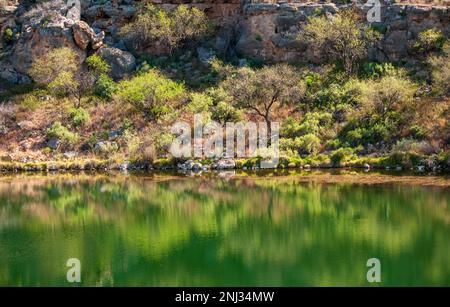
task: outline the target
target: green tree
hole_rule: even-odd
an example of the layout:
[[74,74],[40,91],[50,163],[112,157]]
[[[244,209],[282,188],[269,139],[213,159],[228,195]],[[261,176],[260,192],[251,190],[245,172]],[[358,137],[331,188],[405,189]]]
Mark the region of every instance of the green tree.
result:
[[169,54],[182,43],[188,39],[192,40],[208,33],[210,26],[203,11],[196,8],[189,8],[184,5],[179,5],[175,10],[165,10],[150,4],[141,7],[135,20],[122,27],[121,32],[126,38],[130,39],[137,48],[145,48],[157,41],[167,50]]
[[389,75],[377,80],[379,81],[360,82],[360,90],[359,101],[362,105],[364,111],[367,115],[372,110],[379,114],[383,120],[386,119],[387,113],[392,111],[401,106],[401,104],[408,104],[412,102],[417,89],[417,86],[407,78],[400,75]]
[[117,86],[113,79],[109,76],[110,70],[111,72],[111,67],[103,58],[96,54],[93,54],[86,59],[86,62],[89,72],[93,79],[93,91],[95,95],[101,98],[106,99],[111,99],[116,90]]
[[273,118],[274,112],[284,104],[300,101],[305,91],[304,83],[302,83],[298,73],[290,66],[285,64],[278,64],[273,66],[268,66],[258,70],[253,70],[246,67],[239,69],[236,74],[226,80],[222,83],[222,87],[226,90],[233,99],[236,106],[245,110],[251,114],[263,118],[268,124]]
[[86,59],[86,63],[89,69],[93,75],[97,77],[101,75],[106,75],[110,73],[111,68],[110,66],[103,58],[96,54],[93,54]]
[[[61,79],[72,79],[77,70],[77,63],[78,65],[77,57],[74,51],[65,47],[54,49],[35,60],[34,60],[28,73],[35,82],[42,85],[46,85],[54,81],[58,78]],[[64,73],[66,77],[60,76]]]
[[369,47],[379,40],[379,34],[368,25],[363,22],[357,12],[353,10],[342,10],[330,18],[323,16],[309,18],[308,22],[304,26],[298,37],[298,39],[319,50],[331,60],[337,60],[341,62],[346,72],[350,75],[356,72],[357,63],[366,56]]
[[78,61],[76,53],[69,48],[64,47],[51,50],[51,51],[38,58],[33,62],[29,71],[29,74],[35,82],[48,88],[52,95],[59,97],[72,96],[75,100],[75,107],[79,109],[83,97],[88,90],[92,88],[93,80],[92,75],[84,73],[78,73]]
[[117,95],[118,99],[133,106],[137,110],[142,112],[151,118],[156,119],[165,114],[169,113],[174,103],[181,101],[185,96],[185,89],[183,85],[166,78],[154,69],[148,72],[137,76],[129,80],[125,80],[119,83]]

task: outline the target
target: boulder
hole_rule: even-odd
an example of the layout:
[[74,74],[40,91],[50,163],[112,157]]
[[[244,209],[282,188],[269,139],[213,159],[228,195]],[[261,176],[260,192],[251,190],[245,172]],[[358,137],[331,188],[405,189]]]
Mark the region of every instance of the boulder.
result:
[[67,3],[68,11],[67,9],[66,17],[67,19],[72,20],[75,22],[78,21],[80,21],[81,17],[81,4],[79,0],[68,0]]
[[48,139],[47,146],[48,147],[52,149],[52,150],[56,150],[60,146],[61,142],[59,139],[53,138],[49,140]]
[[11,66],[6,64],[4,66],[0,68],[0,79],[3,79],[11,83],[16,84],[26,84],[31,83],[31,79],[26,75],[18,72]]
[[108,136],[109,140],[114,140],[120,137],[123,133],[123,131],[121,130],[113,130],[108,133]]
[[234,160],[230,158],[228,159],[221,159],[212,165],[212,168],[221,170],[230,169],[234,169],[236,166],[236,164]]
[[111,74],[114,79],[120,79],[130,74],[135,69],[136,65],[136,61],[134,56],[129,52],[121,50],[117,48],[109,47],[99,49],[98,53],[107,63],[111,65]]
[[192,160],[188,160],[183,163],[179,163],[177,166],[178,169],[183,170],[192,170],[194,166],[194,164],[197,164]]
[[102,45],[103,40],[105,35],[103,31],[97,34],[94,31],[86,22],[82,21],[77,21],[72,27],[73,34],[75,42],[76,42],[77,46],[84,50],[90,45],[94,50],[99,49]]
[[80,4],[79,0],[71,0],[67,1],[59,0],[52,0],[38,5],[27,11],[24,9],[16,11],[16,23],[21,25],[20,30],[17,37],[8,53],[4,55],[1,61],[0,72],[3,78],[14,83],[24,83],[29,82],[29,78],[22,77],[27,74],[33,60],[46,54],[51,50],[57,48],[66,47],[75,51],[79,63],[83,62],[86,56],[85,50],[79,48],[73,37],[72,26],[79,21]]
[[192,165],[192,169],[196,171],[202,170],[202,164],[200,163],[195,163]]

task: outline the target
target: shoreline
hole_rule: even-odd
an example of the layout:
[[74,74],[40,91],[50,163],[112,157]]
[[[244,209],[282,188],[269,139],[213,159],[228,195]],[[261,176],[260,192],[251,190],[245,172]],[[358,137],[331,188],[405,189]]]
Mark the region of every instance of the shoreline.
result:
[[[224,159],[213,161],[205,159],[189,160],[173,160],[164,158],[153,161],[136,161],[105,159],[76,159],[20,162],[22,161],[0,161],[0,174],[5,173],[28,172],[55,172],[78,171],[171,171],[191,172],[224,171],[266,171],[289,170],[361,170],[367,172],[371,170],[386,171],[413,172],[423,174],[432,173],[442,175],[446,175],[450,174],[450,169],[440,166],[429,167],[421,164],[417,165],[409,165],[389,163],[388,157],[371,158],[369,157],[362,157],[355,160],[337,164],[333,164],[329,161],[307,163],[303,162],[292,163],[280,160],[277,167],[269,168],[260,168],[258,158],[242,159]],[[221,161],[227,162],[221,165]]]

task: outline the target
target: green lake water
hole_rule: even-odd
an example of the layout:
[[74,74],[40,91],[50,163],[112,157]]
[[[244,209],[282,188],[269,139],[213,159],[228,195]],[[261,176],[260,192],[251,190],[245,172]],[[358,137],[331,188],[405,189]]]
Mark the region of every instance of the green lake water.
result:
[[[219,176],[199,177],[160,175],[66,175],[0,177],[0,286],[298,286],[365,286],[450,285],[450,190],[448,186],[424,185],[413,183],[379,182],[375,175],[372,182],[329,180],[298,175],[279,178],[275,176],[224,178]],[[81,263],[81,284],[71,284],[66,279],[66,260],[77,257]],[[370,284],[366,279],[368,258],[379,258],[381,265],[381,284]]]

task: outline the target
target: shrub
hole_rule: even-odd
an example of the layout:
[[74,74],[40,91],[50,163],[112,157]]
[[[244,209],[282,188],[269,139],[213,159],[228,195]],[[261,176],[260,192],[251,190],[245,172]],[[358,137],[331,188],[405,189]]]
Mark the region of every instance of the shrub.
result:
[[205,94],[199,93],[192,93],[190,99],[190,101],[187,106],[187,110],[193,113],[205,113],[209,112],[209,108],[212,106],[213,102],[212,98]]
[[362,67],[364,77],[365,76],[371,78],[378,78],[391,74],[395,72],[395,67],[390,63],[385,63],[365,62]]
[[416,85],[405,77],[398,75],[387,75],[376,81],[362,82],[359,83],[359,96],[358,98],[359,102],[363,107],[366,114],[370,114],[373,111],[380,115],[383,120],[385,119],[387,114],[400,106],[400,104],[408,104],[412,101],[417,89]]
[[[45,54],[44,56],[40,57],[33,62],[29,71],[29,74],[35,82],[46,85],[54,81],[59,77],[60,81],[56,83],[61,83],[61,79],[73,79],[74,74],[77,69],[77,60],[75,52],[69,48],[57,48]],[[60,75],[64,74],[64,78]]]
[[164,155],[168,152],[171,145],[173,141],[174,137],[171,133],[164,132],[162,131],[158,131],[153,137],[153,139],[152,139],[156,156],[160,156]]
[[321,135],[331,128],[332,120],[332,114],[325,112],[308,112],[298,121],[291,117],[289,117],[283,122],[280,135],[283,137],[293,138],[304,135],[309,134],[313,134],[319,136]]
[[94,85],[94,94],[99,97],[105,99],[111,99],[116,91],[117,89],[117,85],[112,78],[105,74],[101,74],[96,81]]
[[424,141],[417,141],[410,139],[404,139],[397,141],[397,142],[392,148],[391,152],[394,153],[413,153],[426,155],[424,154],[430,154],[434,153],[434,149],[430,146],[430,144]]
[[379,39],[379,33],[372,29],[361,20],[358,13],[353,10],[341,10],[331,18],[323,16],[309,18],[308,23],[303,27],[298,39],[305,42],[314,48],[318,49],[332,60],[339,60],[342,64],[347,74],[353,74],[356,70],[357,62],[366,56],[368,48]]
[[100,142],[95,145],[94,148],[95,153],[104,157],[110,157],[116,153],[119,149],[119,145],[115,142],[112,142],[107,141],[103,142]]
[[105,75],[109,73],[111,69],[110,65],[106,62],[103,58],[96,54],[93,54],[86,59],[86,63],[88,67],[91,72],[98,76]]
[[119,83],[118,88],[117,97],[124,102],[130,104],[137,110],[154,119],[157,119],[163,115],[169,113],[173,104],[182,100],[185,96],[185,90],[183,85],[170,80],[161,75],[160,73],[154,70],[148,72],[137,76],[129,80],[125,80]]
[[39,84],[46,85],[52,95],[63,97],[70,95],[76,98],[76,106],[79,107],[81,103],[82,98],[85,93],[91,90],[93,81],[91,74],[77,74],[78,66],[78,59],[76,53],[71,49],[66,47],[54,49],[35,60],[32,64],[29,73],[33,80]]
[[224,101],[221,101],[217,103],[217,105],[213,108],[212,113],[212,119],[221,123],[232,122],[237,122],[241,120],[242,120],[242,112],[229,103],[228,103]]
[[417,165],[419,165],[422,160],[424,157],[416,153],[412,152],[392,152],[389,156],[389,160],[388,160],[390,165],[394,165],[408,167],[408,168]]
[[448,43],[444,46],[442,55],[436,56],[431,57],[428,61],[430,64],[432,71],[432,75],[433,87],[436,92],[443,95],[450,94],[450,43]]
[[213,105],[211,109],[211,117],[212,119],[221,123],[232,122],[237,122],[242,120],[242,111],[234,107],[232,103],[232,97],[228,95],[228,93],[222,88],[212,88],[207,90],[208,97],[211,97]]
[[73,124],[75,127],[79,127],[84,125],[90,121],[90,116],[89,112],[82,108],[70,108],[68,111],[68,113],[71,119]]
[[66,144],[73,144],[77,142],[78,140],[78,135],[75,133],[70,132],[70,131],[59,122],[55,122],[51,127],[47,129],[46,134],[48,138],[55,138]]
[[336,150],[334,150],[331,154],[330,159],[333,165],[336,166],[340,166],[342,162],[343,163],[347,162],[355,158],[356,157],[352,148],[340,148]]
[[320,140],[316,135],[312,134],[307,134],[302,136],[297,139],[299,151],[299,153],[314,154],[315,154],[319,151],[320,145]]
[[165,158],[160,158],[153,161],[153,166],[157,169],[168,168],[172,168],[173,166],[173,162],[171,159]]
[[447,151],[443,151],[438,154],[437,157],[437,162],[439,166],[448,171],[450,170],[450,152],[448,149]]
[[35,95],[31,94],[25,94],[27,95],[23,95],[21,100],[20,102],[20,106],[25,109],[31,111],[36,110],[39,106],[41,103],[38,98]]
[[428,29],[419,33],[418,37],[413,46],[418,52],[425,53],[438,50],[442,48],[444,44],[446,39],[442,32],[436,29]]
[[280,139],[280,147],[282,150],[289,151],[291,150],[301,154],[315,154],[319,151],[320,147],[320,139],[316,135],[312,134],[308,134],[301,136],[294,139]]
[[327,149],[331,150],[336,149],[340,147],[341,147],[342,144],[340,140],[338,139],[331,139],[333,140],[328,140],[325,145]]
[[300,125],[300,121],[297,120],[292,117],[288,117],[287,119],[282,122],[280,133],[280,136],[284,138],[294,138],[300,135],[301,126]]
[[173,49],[177,48],[180,44],[187,40],[193,40],[208,33],[210,29],[206,16],[203,11],[196,8],[189,8],[185,5],[180,5],[174,10],[168,11],[150,4],[141,7],[135,20],[121,28],[121,33],[128,39],[134,43],[137,49],[144,48],[157,41],[171,54]]
[[418,140],[422,140],[426,138],[427,133],[425,128],[421,126],[415,125],[413,125],[410,129],[411,136],[415,139]]
[[6,28],[3,34],[3,39],[6,44],[7,44],[13,41],[14,37],[14,34],[12,29],[10,28]]

